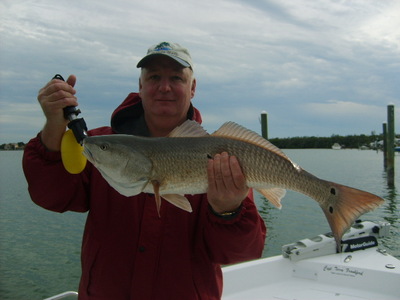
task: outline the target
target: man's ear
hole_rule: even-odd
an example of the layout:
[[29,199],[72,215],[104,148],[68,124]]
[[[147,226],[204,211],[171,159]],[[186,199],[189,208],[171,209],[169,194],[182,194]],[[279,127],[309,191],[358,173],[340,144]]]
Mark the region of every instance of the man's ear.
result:
[[139,97],[140,95],[140,91],[141,93],[142,87],[141,78],[139,76]]
[[193,98],[195,94],[196,88],[196,79],[194,78],[192,82],[191,91],[191,98]]

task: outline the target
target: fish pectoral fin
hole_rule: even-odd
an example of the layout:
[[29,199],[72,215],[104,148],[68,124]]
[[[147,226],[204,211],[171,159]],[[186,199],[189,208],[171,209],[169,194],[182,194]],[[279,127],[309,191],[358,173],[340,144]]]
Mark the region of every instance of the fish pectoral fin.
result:
[[281,199],[285,196],[286,192],[286,190],[281,188],[271,188],[267,189],[255,189],[273,204],[273,205],[279,209],[283,208],[282,207],[281,203]]
[[170,203],[181,209],[182,209],[188,212],[192,212],[192,208],[190,203],[186,197],[182,195],[176,194],[164,194],[160,196]]
[[153,186],[155,198],[157,210],[158,216],[161,217],[160,213],[161,201],[160,195],[159,193],[160,183],[158,181],[154,180],[151,181],[151,182]]
[[183,124],[179,126],[174,129],[169,133],[168,137],[200,137],[209,136],[209,135],[200,124],[195,121],[191,120],[186,120]]

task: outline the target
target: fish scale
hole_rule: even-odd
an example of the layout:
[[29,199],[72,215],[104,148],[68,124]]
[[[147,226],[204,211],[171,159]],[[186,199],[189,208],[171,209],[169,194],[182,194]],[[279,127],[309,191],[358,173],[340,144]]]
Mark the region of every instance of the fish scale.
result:
[[[160,187],[160,192],[170,193],[172,192],[184,194],[190,194],[205,193],[207,190],[207,162],[209,158],[224,151],[237,157],[243,169],[248,185],[251,187],[266,186],[261,182],[270,182],[274,185],[285,186],[289,187],[290,180],[283,178],[283,173],[290,174],[290,172],[295,172],[293,167],[283,159],[274,159],[273,155],[269,153],[257,146],[242,142],[225,138],[213,137],[204,137],[192,138],[181,138],[177,141],[171,138],[158,141],[147,141],[154,144],[152,148],[158,151],[153,150],[151,154],[147,154],[153,165],[152,174],[152,178],[159,181],[164,184]],[[259,158],[256,160],[252,159],[255,157]]]
[[132,196],[144,192],[155,193],[158,208],[161,202],[161,197],[184,210],[191,211],[190,202],[182,195],[206,193],[208,184],[207,175],[207,160],[224,151],[237,158],[246,179],[247,186],[258,191],[276,206],[281,207],[281,200],[287,189],[297,191],[314,199],[321,207],[331,228],[339,249],[342,235],[360,215],[373,209],[383,203],[383,199],[370,193],[321,179],[309,173],[293,162],[279,149],[257,134],[233,122],[228,122],[210,136],[197,122],[187,121],[170,133],[168,137],[152,138],[123,135],[97,136],[84,139],[84,154],[94,165],[114,189],[126,196]]

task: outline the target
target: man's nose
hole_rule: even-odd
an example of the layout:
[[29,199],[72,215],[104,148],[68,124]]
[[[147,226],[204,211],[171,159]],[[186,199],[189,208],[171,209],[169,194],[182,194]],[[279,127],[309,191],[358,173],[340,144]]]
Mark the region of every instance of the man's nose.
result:
[[171,89],[171,83],[169,79],[163,79],[160,81],[160,85],[159,87],[161,92],[169,92]]

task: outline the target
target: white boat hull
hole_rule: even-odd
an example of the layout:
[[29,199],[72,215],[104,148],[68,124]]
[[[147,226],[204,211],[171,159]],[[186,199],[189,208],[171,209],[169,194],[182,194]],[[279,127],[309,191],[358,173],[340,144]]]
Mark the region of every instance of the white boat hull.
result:
[[295,262],[282,256],[277,256],[231,266],[223,268],[224,280],[224,289],[222,299],[240,299],[244,300],[259,299],[284,299],[291,300],[296,299],[300,300],[321,299],[382,299],[400,299],[400,261],[390,255],[378,251],[377,247],[353,252],[334,254],[301,260]]
[[[383,222],[374,223],[367,221],[363,222],[358,221],[342,237],[341,253],[336,253],[336,243],[331,233],[320,235],[310,239],[304,239],[282,247],[282,255],[257,260],[226,267],[223,268],[224,284],[222,299],[258,300],[265,299],[294,300],[333,299],[338,300],[343,299],[400,300],[400,260],[378,249],[378,239],[388,235],[390,224]],[[77,292],[68,292],[45,299],[47,300],[77,299]]]

